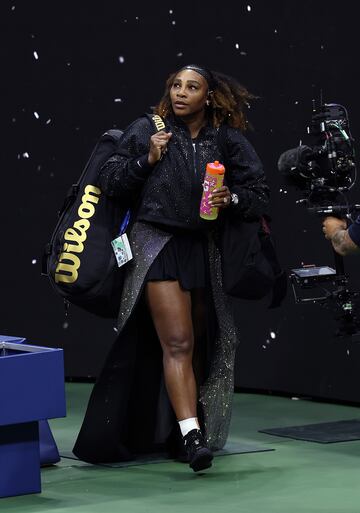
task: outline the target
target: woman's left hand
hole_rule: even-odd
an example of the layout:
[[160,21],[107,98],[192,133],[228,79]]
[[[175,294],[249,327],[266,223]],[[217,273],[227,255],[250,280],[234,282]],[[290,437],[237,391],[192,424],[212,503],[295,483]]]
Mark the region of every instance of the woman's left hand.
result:
[[211,206],[218,208],[226,208],[230,206],[231,200],[231,194],[229,188],[226,186],[222,186],[221,188],[215,189],[209,197],[209,202]]

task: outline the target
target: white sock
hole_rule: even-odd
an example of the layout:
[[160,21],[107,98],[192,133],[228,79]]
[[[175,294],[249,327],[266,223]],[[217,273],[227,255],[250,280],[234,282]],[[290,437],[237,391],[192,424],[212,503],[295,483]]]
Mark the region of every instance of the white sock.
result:
[[191,430],[196,429],[200,429],[198,421],[196,417],[192,417],[194,418],[190,418],[178,421],[182,435],[183,437],[187,435]]

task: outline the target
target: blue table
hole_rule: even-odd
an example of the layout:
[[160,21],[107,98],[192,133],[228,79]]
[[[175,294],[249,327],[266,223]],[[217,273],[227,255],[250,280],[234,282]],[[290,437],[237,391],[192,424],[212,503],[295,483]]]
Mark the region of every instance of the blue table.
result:
[[66,415],[63,350],[59,349],[31,345],[23,343],[25,339],[18,337],[8,337],[0,336],[0,485],[0,497],[10,496],[41,492],[39,437],[39,421],[51,418],[62,417]]

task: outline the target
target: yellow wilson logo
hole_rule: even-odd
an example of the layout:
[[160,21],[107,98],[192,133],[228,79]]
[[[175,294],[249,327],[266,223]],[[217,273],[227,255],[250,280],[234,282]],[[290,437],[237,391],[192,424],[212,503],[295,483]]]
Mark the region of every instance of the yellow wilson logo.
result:
[[162,119],[159,115],[154,115],[152,118],[156,127],[158,131],[163,130],[165,128],[165,124]]
[[81,203],[78,209],[79,220],[75,221],[72,227],[68,228],[65,232],[64,237],[65,241],[60,255],[58,264],[55,271],[55,282],[74,283],[78,277],[78,270],[81,264],[81,261],[78,255],[82,253],[84,249],[84,242],[87,237],[87,231],[91,225],[90,219],[95,213],[95,205],[98,204],[101,193],[100,189],[92,185],[87,185],[84,190],[84,194],[82,197]]

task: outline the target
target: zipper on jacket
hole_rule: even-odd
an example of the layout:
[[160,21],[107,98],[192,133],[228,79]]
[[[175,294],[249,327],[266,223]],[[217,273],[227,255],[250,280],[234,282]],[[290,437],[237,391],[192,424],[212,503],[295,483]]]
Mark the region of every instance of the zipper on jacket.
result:
[[196,144],[196,140],[192,140],[193,155],[193,159],[194,171],[195,177],[197,174],[197,155]]
[[198,173],[198,168],[197,170],[198,162],[197,145],[197,141],[195,138],[194,142],[192,139],[191,141],[193,152],[193,159],[194,173],[192,177],[191,184],[191,202],[192,206],[191,213],[192,220],[196,225],[199,220],[199,211],[200,205],[196,205],[196,196]]

